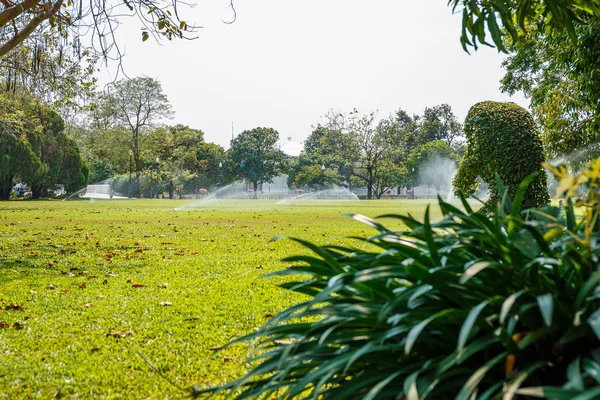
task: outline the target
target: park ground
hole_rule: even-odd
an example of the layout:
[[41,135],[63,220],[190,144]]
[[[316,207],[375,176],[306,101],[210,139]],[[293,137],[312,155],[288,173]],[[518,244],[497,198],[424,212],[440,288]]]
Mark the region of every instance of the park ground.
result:
[[[303,202],[280,204],[274,201],[251,201],[201,203],[161,200],[16,202],[0,202],[0,398],[179,398],[185,395],[164,379],[140,356],[139,351],[171,382],[186,388],[196,383],[201,387],[222,383],[244,373],[243,359],[252,351],[247,345],[219,351],[215,350],[231,339],[252,331],[282,309],[298,301],[299,297],[276,287],[282,278],[260,278],[265,274],[289,266],[281,258],[309,252],[290,240],[268,241],[275,236],[291,236],[322,244],[349,243],[347,236],[368,236],[375,233],[372,229],[342,214],[352,212],[373,217],[390,213],[410,213],[416,217],[423,217],[427,201]],[[395,229],[404,228],[398,220],[388,220],[386,224]],[[439,217],[439,209],[432,205],[433,217]]]

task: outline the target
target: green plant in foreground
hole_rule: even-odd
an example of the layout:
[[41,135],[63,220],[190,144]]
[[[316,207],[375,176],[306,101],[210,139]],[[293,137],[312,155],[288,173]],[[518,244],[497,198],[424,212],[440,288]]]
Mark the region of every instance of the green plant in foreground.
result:
[[[590,399],[600,397],[600,273],[598,269],[600,188],[600,158],[578,177],[571,177],[562,169],[552,170],[561,179],[560,192],[567,197],[567,209],[548,207],[532,211],[526,219],[519,211],[527,186],[535,178],[531,175],[521,184],[513,201],[505,194],[509,192],[500,185],[501,201],[488,217],[476,212],[463,200],[464,211],[439,199],[439,205],[444,215],[439,222],[431,222],[429,208],[422,222],[409,216],[387,215],[381,217],[401,219],[411,229],[403,234],[393,232],[380,223],[359,215],[352,217],[378,230],[377,234],[367,239],[355,238],[374,245],[370,251],[341,246],[318,246],[296,239],[316,255],[288,257],[286,261],[300,263],[274,275],[302,275],[308,278],[282,284],[284,288],[307,295],[308,299],[281,312],[257,331],[232,342],[252,341],[256,347],[248,374],[221,387],[194,391],[195,395],[224,393],[235,398],[404,399],[476,399],[538,397],[553,399]],[[574,203],[570,196],[580,184],[588,187],[587,197]],[[575,216],[576,205],[584,207],[584,217],[578,222]]]

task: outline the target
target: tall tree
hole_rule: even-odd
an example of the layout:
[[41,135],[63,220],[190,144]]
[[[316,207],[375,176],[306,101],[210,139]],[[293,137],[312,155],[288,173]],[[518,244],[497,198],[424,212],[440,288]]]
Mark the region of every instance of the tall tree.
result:
[[0,96],[0,200],[8,200],[13,187],[18,181],[30,180],[30,178],[43,172],[43,166],[39,158],[34,152],[27,136],[27,132],[33,132],[37,130],[38,125],[36,119],[26,115],[24,108],[20,102],[14,99],[9,98],[5,94]]
[[506,70],[502,83],[502,90],[512,95],[521,90],[531,101],[530,107],[536,120],[542,129],[541,137],[545,148],[551,157],[556,157],[574,152],[579,149],[588,147],[587,151],[578,151],[575,158],[570,160],[577,164],[600,154],[597,144],[600,140],[600,66],[600,18],[589,18],[586,24],[576,23],[575,27],[578,38],[576,42],[570,41],[566,32],[557,32],[543,33],[535,31],[524,33],[521,41],[511,49],[512,53],[503,64]]
[[28,138],[30,142],[40,141],[34,147],[34,151],[41,161],[44,167],[40,173],[33,175],[25,182],[30,186],[32,193],[32,198],[37,199],[47,195],[52,196],[54,191],[61,187],[67,192],[74,192],[84,187],[88,181],[88,169],[81,157],[76,143],[64,133],[64,120],[54,111],[41,106],[38,110],[41,129],[41,134],[30,132]]
[[126,79],[116,82],[102,100],[99,106],[106,107],[108,118],[113,121],[115,125],[122,128],[128,132],[128,147],[132,151],[136,175],[136,195],[140,198],[140,177],[143,165],[141,156],[145,140],[162,119],[170,118],[173,113],[167,97],[163,92],[160,84],[157,80],[144,76],[131,79]]
[[275,129],[259,127],[251,130],[244,131],[231,141],[231,146],[229,152],[231,173],[236,177],[251,182],[253,186],[254,194],[255,199],[258,189],[258,185],[267,182],[272,182],[274,177],[283,171],[284,157],[283,153],[275,147],[280,135]]
[[449,146],[453,148],[460,144],[464,140],[464,135],[462,131],[462,126],[458,121],[451,108],[447,103],[430,108],[426,108],[420,121],[421,135],[421,144],[437,140],[444,140]]

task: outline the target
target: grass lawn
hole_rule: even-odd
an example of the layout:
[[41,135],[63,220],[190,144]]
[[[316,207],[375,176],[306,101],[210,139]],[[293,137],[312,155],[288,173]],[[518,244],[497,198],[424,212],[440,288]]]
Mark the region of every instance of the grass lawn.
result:
[[[172,381],[185,388],[197,383],[202,386],[220,383],[244,373],[243,360],[250,350],[242,346],[216,353],[214,348],[258,327],[269,317],[298,300],[296,296],[277,288],[277,278],[259,279],[263,274],[287,267],[280,259],[307,251],[290,241],[268,242],[272,237],[280,235],[298,237],[322,244],[343,242],[345,236],[373,234],[369,228],[340,214],[352,212],[373,216],[389,213],[409,213],[421,217],[425,208],[425,201],[306,202],[295,204],[278,204],[274,201],[247,201],[214,203],[190,208],[191,203],[165,200],[124,200],[120,201],[78,201],[0,202],[0,398],[179,398],[185,395],[159,377],[138,354],[138,349]],[[389,226],[401,229],[398,221],[388,221]],[[439,216],[439,208],[433,207],[433,217]]]

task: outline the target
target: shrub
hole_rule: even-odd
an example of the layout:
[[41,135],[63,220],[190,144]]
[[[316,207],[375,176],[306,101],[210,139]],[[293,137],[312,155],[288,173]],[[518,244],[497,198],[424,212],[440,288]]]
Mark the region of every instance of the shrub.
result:
[[477,176],[490,185],[490,196],[488,204],[492,208],[500,199],[501,193],[496,189],[496,173],[508,187],[509,196],[514,197],[519,184],[525,177],[534,172],[540,172],[529,186],[522,203],[523,208],[539,207],[549,204],[549,197],[546,185],[546,177],[542,172],[540,165],[544,160],[543,148],[533,119],[528,111],[513,103],[507,103],[487,101],[476,104],[470,109],[466,118],[464,128],[467,139],[467,146],[453,183],[457,196],[461,191],[466,195],[472,195],[477,189]]
[[[305,295],[306,300],[279,313],[258,330],[232,343],[251,341],[256,346],[247,375],[220,387],[193,391],[197,395],[208,393],[240,398],[401,399],[510,399],[520,395],[558,399],[590,399],[600,397],[600,285],[599,257],[600,160],[596,160],[581,176],[572,178],[562,169],[552,170],[561,181],[561,193],[567,197],[567,208],[546,207],[525,218],[520,211],[529,184],[537,178],[530,176],[520,185],[513,201],[505,195],[489,217],[475,211],[463,200],[464,212],[439,198],[439,204],[444,216],[439,222],[431,222],[428,208],[422,222],[408,216],[390,215],[382,217],[400,219],[410,228],[403,234],[392,231],[376,221],[356,214],[352,217],[377,230],[377,234],[367,239],[355,238],[361,246],[320,246],[294,239],[315,253],[311,256],[296,256],[286,259],[296,265],[273,275],[298,275],[305,278],[283,284],[283,288]],[[588,195],[575,205],[584,207],[584,218],[577,223],[572,195],[583,184],[588,186]],[[507,190],[500,185],[498,193],[507,194]]]

